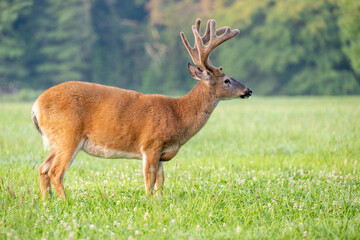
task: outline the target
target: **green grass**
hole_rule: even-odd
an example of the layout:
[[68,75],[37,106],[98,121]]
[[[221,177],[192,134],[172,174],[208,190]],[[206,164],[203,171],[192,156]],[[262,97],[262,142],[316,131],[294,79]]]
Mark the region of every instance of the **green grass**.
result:
[[48,154],[43,149],[40,137],[30,119],[31,104],[0,104],[0,239],[111,239],[301,239],[305,237],[312,239],[360,239],[360,233],[360,158],[360,97],[332,98],[253,98],[245,101],[241,100],[220,103],[205,128],[183,147],[173,160],[165,164],[165,186],[163,200],[146,198],[140,160],[135,160],[94,158],[80,152],[65,176],[65,186],[69,201],[59,200],[56,195],[46,201],[40,201],[38,167]]

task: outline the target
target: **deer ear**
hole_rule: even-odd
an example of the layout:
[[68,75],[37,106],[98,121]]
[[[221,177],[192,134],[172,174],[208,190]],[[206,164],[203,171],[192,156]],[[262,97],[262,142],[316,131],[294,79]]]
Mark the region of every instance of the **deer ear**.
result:
[[207,72],[203,67],[197,66],[193,66],[192,64],[188,63],[188,69],[193,78],[197,80],[202,80],[208,82],[209,80],[209,76]]

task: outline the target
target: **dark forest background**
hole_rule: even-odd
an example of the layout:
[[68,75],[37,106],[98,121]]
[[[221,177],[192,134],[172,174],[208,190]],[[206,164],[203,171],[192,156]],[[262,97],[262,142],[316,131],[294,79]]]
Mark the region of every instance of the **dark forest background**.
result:
[[0,0],[0,94],[26,89],[45,89],[64,81],[75,80],[94,82],[151,93],[181,94],[191,89],[195,82],[187,72],[187,62],[191,61],[178,33],[184,31],[189,40],[193,42],[191,27],[198,16],[203,19],[203,27],[209,18],[216,18],[218,27],[226,25],[241,30],[240,35],[217,48],[211,56],[212,62],[217,66],[223,66],[226,73],[245,83],[258,95],[343,95],[360,93],[360,0],[245,0],[239,1],[229,0],[56,0]]

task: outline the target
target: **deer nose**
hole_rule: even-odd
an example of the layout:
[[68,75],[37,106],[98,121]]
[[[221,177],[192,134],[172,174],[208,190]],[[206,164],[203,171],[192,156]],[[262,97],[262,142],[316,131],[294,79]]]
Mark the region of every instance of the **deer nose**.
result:
[[248,96],[251,96],[252,94],[252,90],[248,88],[247,89],[246,93],[247,91],[246,95]]
[[252,94],[252,90],[248,88],[246,88],[243,92],[243,94],[239,97],[243,98],[247,98],[251,96]]
[[251,96],[252,94],[252,90],[248,88],[245,88],[242,92],[240,96],[240,98],[247,98]]

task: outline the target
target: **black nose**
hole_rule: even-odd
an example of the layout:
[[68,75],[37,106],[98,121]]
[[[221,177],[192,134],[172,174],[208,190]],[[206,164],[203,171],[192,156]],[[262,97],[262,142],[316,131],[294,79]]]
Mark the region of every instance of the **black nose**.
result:
[[252,90],[248,88],[246,88],[243,92],[241,96],[239,97],[243,98],[247,98],[251,96],[252,94]]

